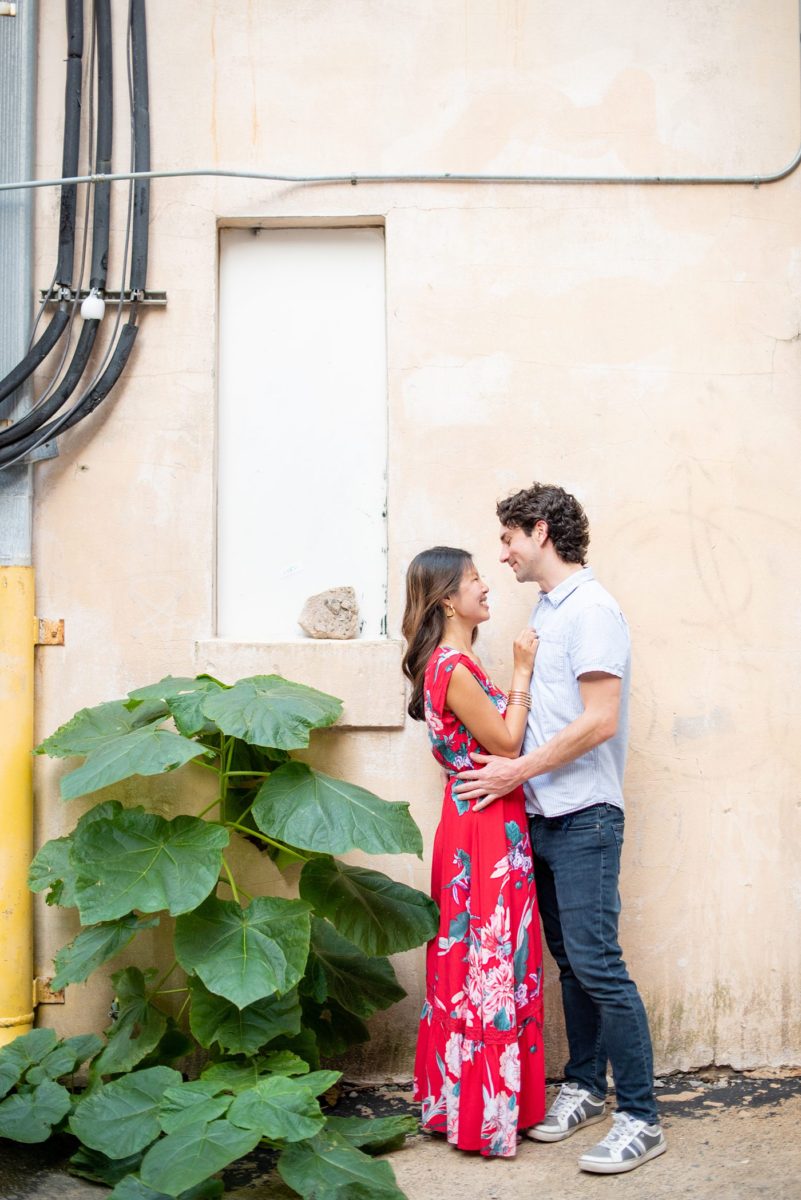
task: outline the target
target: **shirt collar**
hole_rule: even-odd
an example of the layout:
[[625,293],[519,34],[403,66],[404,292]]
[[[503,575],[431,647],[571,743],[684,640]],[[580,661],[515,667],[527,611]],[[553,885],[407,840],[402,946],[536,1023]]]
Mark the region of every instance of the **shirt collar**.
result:
[[541,600],[547,600],[556,609],[560,604],[580,586],[585,583],[594,580],[594,575],[591,567],[587,566],[578,571],[571,574],[559,584],[548,592],[541,592]]

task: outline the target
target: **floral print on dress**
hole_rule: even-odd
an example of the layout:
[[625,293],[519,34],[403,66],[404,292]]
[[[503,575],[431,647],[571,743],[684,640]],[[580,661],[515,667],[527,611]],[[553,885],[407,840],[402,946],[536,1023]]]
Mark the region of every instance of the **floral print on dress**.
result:
[[432,893],[440,908],[440,927],[427,949],[426,989],[415,1066],[415,1095],[422,1105],[423,1124],[463,1149],[494,1156],[513,1156],[519,1131],[541,1120],[544,1113],[544,1068],[542,1044],[541,949],[532,857],[521,789],[476,813],[472,804],[453,795],[453,775],[462,768],[472,766],[472,755],[483,750],[446,705],[447,684],[458,662],[467,667],[503,715],[507,700],[472,659],[444,646],[434,653],[427,667],[424,686],[426,721],[434,755],[449,774],[440,823],[435,838],[432,866]]

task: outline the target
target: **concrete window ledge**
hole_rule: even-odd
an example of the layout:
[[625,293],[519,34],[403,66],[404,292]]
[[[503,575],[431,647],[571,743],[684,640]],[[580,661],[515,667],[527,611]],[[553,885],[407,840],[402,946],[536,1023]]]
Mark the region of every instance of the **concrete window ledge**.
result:
[[228,683],[243,677],[260,674],[276,674],[340,697],[343,701],[343,714],[336,726],[345,728],[401,728],[405,722],[405,692],[401,670],[402,642],[387,640],[360,640],[340,641],[327,639],[269,643],[251,643],[213,639],[195,642],[195,665],[197,673],[208,673]]

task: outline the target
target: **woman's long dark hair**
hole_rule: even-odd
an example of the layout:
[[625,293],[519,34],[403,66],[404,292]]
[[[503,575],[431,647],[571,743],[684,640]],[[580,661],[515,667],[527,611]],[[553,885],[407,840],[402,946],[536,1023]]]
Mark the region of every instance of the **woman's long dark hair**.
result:
[[407,646],[402,662],[402,670],[413,686],[408,711],[414,720],[424,720],[423,682],[426,665],[431,655],[442,640],[446,619],[442,602],[445,598],[458,590],[466,568],[472,564],[472,556],[466,551],[449,547],[438,546],[419,553],[411,562],[406,577],[406,602],[402,625],[402,630]]

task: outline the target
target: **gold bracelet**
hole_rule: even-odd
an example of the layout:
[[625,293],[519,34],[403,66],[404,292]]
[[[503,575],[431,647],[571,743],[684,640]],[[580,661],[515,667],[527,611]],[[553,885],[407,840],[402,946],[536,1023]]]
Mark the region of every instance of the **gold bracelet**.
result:
[[508,705],[518,705],[530,710],[531,708],[531,698],[529,693],[509,692]]

